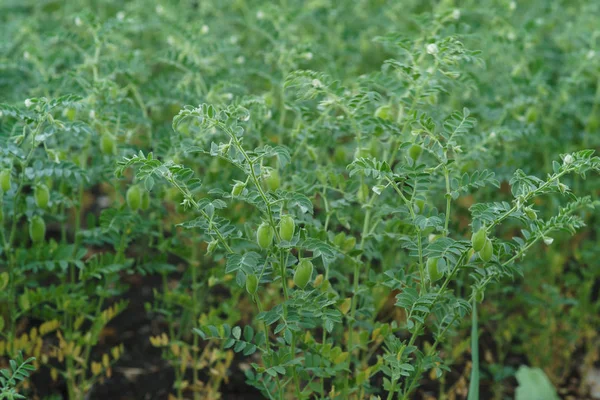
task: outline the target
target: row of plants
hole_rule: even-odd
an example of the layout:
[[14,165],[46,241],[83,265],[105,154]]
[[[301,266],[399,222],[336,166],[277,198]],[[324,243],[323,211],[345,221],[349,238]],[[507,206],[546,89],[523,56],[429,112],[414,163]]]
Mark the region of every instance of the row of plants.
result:
[[[453,397],[461,394],[460,381],[470,382],[469,397],[476,400],[480,384],[497,400],[509,395],[517,367],[508,358],[518,355],[521,363],[543,368],[555,387],[562,387],[580,365],[590,370],[598,350],[598,268],[594,268],[598,241],[595,230],[598,178],[600,48],[594,17],[600,10],[596,2],[415,1],[354,3],[241,1],[148,3],[105,0],[0,4],[0,76],[0,243],[0,356],[16,359],[2,374],[0,398],[18,398],[17,391],[36,398],[57,398],[82,399],[110,381],[129,349],[104,339],[108,326],[129,310],[127,276],[160,277],[145,312],[160,324],[147,339],[173,371],[172,399],[227,398],[228,377],[243,373],[246,384],[267,399]],[[35,369],[55,382],[48,393],[41,393],[28,377]],[[479,335],[493,346],[478,346]]]

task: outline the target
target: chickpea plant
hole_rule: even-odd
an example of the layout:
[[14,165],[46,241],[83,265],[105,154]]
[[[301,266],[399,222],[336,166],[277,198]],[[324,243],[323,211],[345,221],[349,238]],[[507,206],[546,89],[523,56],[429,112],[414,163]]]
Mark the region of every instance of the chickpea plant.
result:
[[35,367],[31,364],[36,360],[32,357],[24,360],[22,353],[19,353],[15,359],[10,361],[10,368],[0,370],[0,399],[10,400],[25,399],[27,398],[16,391],[16,387],[22,382],[26,380],[29,376],[31,371],[35,371]]
[[[598,192],[599,159],[592,150],[600,146],[600,55],[597,42],[598,1],[562,2],[489,0],[425,2],[420,0],[339,2],[238,0],[156,2],[103,0],[91,5],[79,1],[23,3],[9,0],[0,7],[0,77],[0,363],[0,398],[57,396],[65,389],[69,399],[95,398],[101,385],[120,391],[122,354],[144,354],[142,364],[162,358],[159,386],[176,399],[228,398],[232,390],[255,390],[270,399],[400,399],[457,396],[453,370],[470,379],[469,400],[477,399],[480,375],[499,399],[511,391],[516,358],[542,368],[557,388],[592,367],[598,350],[598,326],[597,200],[584,195]],[[147,335],[121,343],[119,323],[133,312]],[[127,287],[130,276],[136,284],[155,285],[144,299],[145,314],[135,307],[138,294]],[[478,332],[484,332],[496,346],[478,363]],[[31,385],[26,378],[34,369],[53,380],[47,389]]]
[[[558,230],[573,232],[584,224],[577,212],[592,205],[590,197],[576,197],[560,180],[567,174],[585,175],[600,170],[600,159],[589,150],[564,155],[562,162],[555,162],[553,173],[542,179],[516,171],[510,182],[514,201],[472,204],[471,241],[451,225],[452,205],[461,194],[487,185],[500,186],[490,171],[461,172],[454,156],[475,125],[467,109],[450,115],[439,129],[432,120],[421,114],[412,123],[420,128],[412,143],[390,135],[389,140],[397,143],[398,158],[358,157],[347,166],[347,182],[307,182],[304,188],[293,187],[294,179],[272,186],[266,179],[277,169],[285,177],[294,161],[285,145],[263,145],[250,150],[253,111],[260,115],[262,105],[255,99],[244,99],[238,104],[219,109],[207,104],[182,110],[173,122],[174,131],[183,122],[193,118],[211,143],[204,153],[228,161],[246,180],[241,192],[232,182],[232,193],[204,188],[206,195],[198,196],[201,182],[190,169],[169,161],[163,162],[143,153],[124,159],[117,172],[120,176],[127,167],[136,166],[138,181],[153,182],[156,177],[165,179],[182,192],[184,204],[199,214],[196,219],[183,223],[183,227],[200,230],[214,253],[223,252],[227,259],[225,268],[256,305],[257,314],[252,326],[209,325],[193,329],[203,340],[223,339],[225,347],[248,356],[258,351],[261,360],[246,371],[248,382],[271,398],[285,398],[293,393],[297,398],[349,396],[361,398],[366,393],[379,393],[371,383],[383,376],[383,395],[409,398],[424,374],[433,368],[440,375],[446,368],[436,348],[471,311],[471,302],[493,282],[519,273],[519,262],[536,242],[551,243],[551,234]],[[334,202],[338,196],[348,200],[337,207],[353,208],[357,197],[343,186],[353,187],[353,179],[373,189],[362,197],[363,231],[348,227],[361,243],[341,241],[317,221],[313,203]],[[405,320],[384,324],[374,319],[373,304],[388,293],[397,293],[395,305],[405,311]],[[552,218],[540,221],[531,208],[533,198],[557,192],[570,198],[568,204],[556,210]],[[255,222],[237,226],[218,214],[230,204],[243,201],[257,210]],[[494,236],[495,228],[511,219],[522,224],[521,235],[509,241]],[[463,299],[452,285],[459,275],[468,280],[473,294]],[[443,211],[419,200],[440,197],[446,198]],[[268,305],[274,300],[264,287],[274,286],[283,294],[280,303]],[[383,255],[403,254],[404,263],[381,263]],[[382,345],[384,353],[374,360],[373,353]],[[430,345],[423,341],[430,333],[435,340]],[[320,184],[326,187],[325,194],[316,191]],[[422,148],[422,154],[415,155],[414,146]]]
[[[48,367],[53,382],[64,378],[70,398],[81,398],[90,391],[95,383],[111,375],[111,368],[123,352],[123,347],[118,345],[111,348],[98,359],[92,357],[92,350],[100,340],[102,329],[126,307],[126,301],[108,301],[110,297],[121,292],[117,272],[131,266],[133,262],[124,257],[127,232],[114,242],[115,227],[128,225],[123,221],[136,217],[132,214],[118,218],[114,210],[107,210],[99,224],[89,218],[85,226],[83,219],[83,193],[87,186],[102,178],[86,171],[86,165],[100,161],[92,156],[94,146],[100,146],[92,138],[90,125],[84,121],[61,120],[65,111],[81,108],[84,102],[81,97],[69,95],[50,100],[43,98],[27,99],[24,110],[2,104],[0,110],[11,128],[10,133],[2,138],[1,154],[2,170],[0,175],[2,222],[0,237],[4,262],[0,285],[3,289],[0,298],[2,304],[0,354],[14,357],[20,352],[30,357],[25,366]],[[107,254],[88,255],[83,245],[89,245],[92,235],[101,242],[114,244],[116,251],[112,257]],[[19,325],[26,317],[39,321],[22,332]],[[69,153],[74,149],[79,150],[73,158]],[[13,385],[16,378],[6,381]]]

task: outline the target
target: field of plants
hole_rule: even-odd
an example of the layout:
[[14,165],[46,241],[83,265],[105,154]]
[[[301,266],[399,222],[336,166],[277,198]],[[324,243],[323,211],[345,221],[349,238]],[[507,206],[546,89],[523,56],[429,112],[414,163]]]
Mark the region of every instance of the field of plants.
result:
[[87,400],[387,399],[502,400],[600,399],[600,104],[600,0],[213,0],[0,0],[0,399]]

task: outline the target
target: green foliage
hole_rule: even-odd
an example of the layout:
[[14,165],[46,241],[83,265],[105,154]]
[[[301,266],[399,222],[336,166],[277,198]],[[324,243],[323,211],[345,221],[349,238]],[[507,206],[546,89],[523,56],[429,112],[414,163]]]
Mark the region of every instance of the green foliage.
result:
[[10,361],[10,368],[0,370],[0,399],[7,400],[25,399],[26,397],[18,393],[16,389],[20,382],[25,381],[30,376],[30,372],[36,370],[32,363],[35,359],[32,357],[25,360],[20,352],[15,359]]
[[[489,333],[497,347],[492,365],[484,359],[473,373],[473,382],[493,377],[495,398],[501,398],[513,367],[505,364],[507,354],[516,352],[544,369],[554,385],[561,385],[569,353],[547,354],[547,348],[580,348],[594,354],[600,307],[594,299],[597,215],[600,162],[593,149],[600,147],[597,29],[598,2],[419,1],[269,2],[257,0],[206,2],[101,1],[91,6],[80,1],[22,4],[9,0],[0,10],[0,104],[0,355],[9,358],[21,351],[66,384],[69,398],[82,399],[111,372],[124,350],[120,345],[102,355],[98,346],[103,328],[129,305],[116,300],[127,293],[126,275],[157,275],[159,283],[145,309],[151,317],[165,321],[149,340],[175,372],[172,394],[179,399],[224,397],[221,378],[239,370],[230,364],[247,357],[246,382],[268,398],[413,399],[426,379],[439,381],[441,392],[454,363],[464,362],[464,355],[451,352],[471,323],[475,361],[478,330]],[[58,344],[56,353],[47,353],[48,343]]]

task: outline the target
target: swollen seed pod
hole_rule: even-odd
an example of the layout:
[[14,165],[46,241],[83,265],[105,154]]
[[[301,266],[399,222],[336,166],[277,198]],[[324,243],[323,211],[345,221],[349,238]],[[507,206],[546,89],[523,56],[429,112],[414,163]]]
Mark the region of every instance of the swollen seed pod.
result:
[[245,189],[245,184],[241,182],[238,182],[233,186],[231,194],[234,197],[236,197],[242,194],[244,187]]
[[262,249],[266,249],[270,247],[273,241],[274,235],[274,229],[270,225],[266,223],[262,223],[259,227],[257,231],[257,243]]
[[300,288],[304,289],[310,280],[312,276],[313,270],[313,265],[311,261],[307,259],[303,259],[298,265],[295,271],[293,279],[294,284]]
[[346,239],[342,247],[342,250],[345,252],[349,252],[353,250],[356,246],[356,238],[351,236]]
[[525,211],[526,215],[532,220],[537,220],[537,213],[531,208],[527,208]]
[[360,203],[365,203],[368,201],[369,197],[369,187],[365,184],[363,183],[359,188],[357,194],[357,199],[358,199]]
[[426,266],[430,281],[434,282],[438,280],[442,277],[442,275],[438,269],[438,266],[439,258],[428,258]]
[[273,169],[265,178],[265,182],[267,186],[267,188],[271,191],[276,191],[280,186],[280,179],[279,172],[275,169]]
[[526,113],[525,118],[528,123],[534,123],[537,121],[538,117],[538,112],[537,108],[532,106],[532,107],[529,108]]
[[35,202],[38,207],[42,209],[46,209],[48,205],[50,196],[50,194],[49,190],[47,186],[43,184],[39,184],[41,185],[37,185],[34,189],[34,196]]
[[142,200],[142,192],[141,188],[137,185],[133,185],[129,187],[126,193],[126,199],[128,207],[133,211],[137,211],[140,208]]
[[215,239],[215,240],[210,241],[207,246],[207,254],[211,254],[216,248],[218,244],[218,240]]
[[33,243],[38,243],[43,241],[45,237],[46,229],[45,222],[42,217],[36,215],[31,218],[29,225],[29,230],[30,238]]
[[410,158],[415,162],[417,161],[420,156],[422,152],[422,147],[416,144],[414,144],[409,148],[408,153]]
[[257,276],[255,274],[251,274],[246,277],[246,282],[245,287],[246,285],[246,291],[251,295],[255,295],[257,291],[259,281]]
[[70,121],[74,121],[76,116],[76,112],[75,108],[67,108],[63,111],[63,115]]
[[111,134],[106,133],[101,136],[100,144],[101,152],[104,154],[109,155],[113,155],[116,151],[115,139],[114,138]]
[[289,215],[283,215],[280,220],[279,231],[281,239],[287,241],[291,241],[293,237],[295,230],[295,222],[293,218]]
[[383,105],[379,107],[378,107],[375,112],[375,117],[386,120],[390,121],[394,119],[394,112],[391,106],[389,105]]
[[485,243],[479,254],[482,261],[486,262],[490,261],[493,255],[493,245],[490,239],[486,237]]
[[478,252],[482,250],[487,239],[486,229],[482,228],[477,231],[478,232],[473,233],[471,240],[472,246],[474,250]]
[[6,169],[1,171],[0,172],[0,187],[4,193],[10,190],[11,186],[11,174],[10,170]]
[[141,203],[140,208],[145,211],[146,210],[149,208],[150,204],[150,199],[149,192],[145,190],[144,190],[142,194]]
[[484,298],[484,292],[482,290],[478,290],[476,294],[476,301],[479,303],[483,302]]

